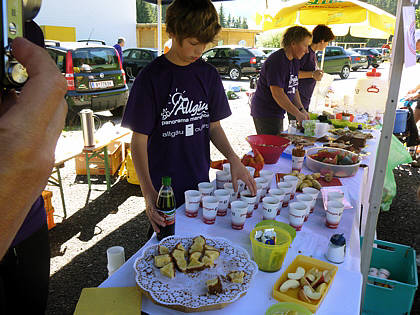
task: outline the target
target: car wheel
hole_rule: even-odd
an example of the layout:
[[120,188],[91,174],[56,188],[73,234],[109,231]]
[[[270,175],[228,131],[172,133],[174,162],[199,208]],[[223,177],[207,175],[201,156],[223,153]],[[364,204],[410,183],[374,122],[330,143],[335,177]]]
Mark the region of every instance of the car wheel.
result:
[[232,67],[229,72],[229,76],[231,80],[239,80],[241,77],[241,70],[237,67]]
[[359,67],[355,67],[351,69],[354,71],[358,71]]
[[373,68],[378,68],[379,66],[379,64],[373,64],[373,66],[372,64]]
[[350,73],[350,67],[347,65],[345,65],[342,69],[340,75],[341,79],[347,79],[349,77]]
[[113,114],[113,116],[118,117],[122,116],[124,112],[125,106],[121,106],[116,108],[112,110],[109,111]]

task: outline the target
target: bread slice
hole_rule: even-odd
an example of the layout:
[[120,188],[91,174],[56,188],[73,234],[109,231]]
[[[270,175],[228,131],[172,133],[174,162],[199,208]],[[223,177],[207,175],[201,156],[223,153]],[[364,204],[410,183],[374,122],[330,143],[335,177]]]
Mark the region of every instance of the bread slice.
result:
[[161,274],[171,279],[173,279],[175,276],[175,266],[173,262],[171,262],[167,264],[160,269]]
[[206,241],[204,237],[200,235],[201,236],[196,237],[193,239],[193,243],[190,247],[189,249],[189,253],[198,252],[202,252],[204,248],[205,243]]
[[156,267],[160,268],[171,262],[172,260],[169,254],[164,254],[162,255],[154,256],[154,263]]
[[187,266],[187,262],[184,255],[184,251],[179,249],[174,249],[171,254],[177,268],[182,272],[186,272]]
[[234,272],[230,272],[227,276],[230,282],[231,281],[233,283],[243,283],[244,279],[244,277],[245,273],[242,271],[232,271]]
[[209,294],[218,294],[223,292],[223,289],[222,284],[219,277],[212,279],[206,281],[206,284],[208,291]]
[[158,248],[159,254],[163,255],[165,254],[169,254],[170,252],[168,248],[164,246],[159,245]]

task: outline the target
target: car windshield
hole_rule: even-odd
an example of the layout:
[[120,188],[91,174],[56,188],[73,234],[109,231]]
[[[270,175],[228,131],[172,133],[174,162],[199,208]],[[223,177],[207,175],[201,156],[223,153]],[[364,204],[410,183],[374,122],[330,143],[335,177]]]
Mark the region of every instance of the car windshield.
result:
[[[93,48],[83,48],[75,50],[72,55],[73,59],[73,67],[81,67],[82,71],[84,69],[88,69],[91,71],[116,70],[120,69],[118,58],[116,54],[115,49],[111,48],[102,48],[97,47]],[[85,66],[82,67],[82,65],[87,65]]]
[[374,49],[370,49],[370,52],[374,54],[380,54],[380,52],[378,50]]
[[352,55],[360,55],[358,53],[352,50],[345,50],[347,54]]
[[250,49],[249,50],[256,56],[264,57],[267,55],[264,52],[258,49],[254,48]]

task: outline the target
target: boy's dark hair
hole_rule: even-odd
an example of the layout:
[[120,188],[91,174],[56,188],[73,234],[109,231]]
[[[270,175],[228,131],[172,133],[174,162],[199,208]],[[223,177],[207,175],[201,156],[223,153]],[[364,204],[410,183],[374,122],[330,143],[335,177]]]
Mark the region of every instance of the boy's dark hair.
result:
[[313,37],[312,42],[316,44],[322,42],[320,41],[324,40],[324,42],[329,42],[335,39],[335,36],[332,31],[328,26],[321,24],[319,25],[317,25],[312,32]]
[[286,32],[283,37],[282,43],[283,47],[289,47],[292,43],[293,42],[299,42],[303,41],[306,37],[312,37],[312,35],[306,28],[299,26],[294,26],[287,29]]
[[181,44],[183,39],[190,37],[196,38],[201,43],[207,43],[212,42],[221,29],[217,12],[210,0],[176,0],[167,8],[166,15],[166,32],[174,35]]

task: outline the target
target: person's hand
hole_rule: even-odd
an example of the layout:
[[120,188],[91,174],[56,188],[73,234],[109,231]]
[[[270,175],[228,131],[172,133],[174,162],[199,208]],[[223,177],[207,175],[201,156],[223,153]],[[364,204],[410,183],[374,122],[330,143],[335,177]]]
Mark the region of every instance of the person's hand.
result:
[[324,72],[323,70],[315,70],[313,73],[313,79],[317,80],[315,81],[320,81],[322,79]]
[[230,163],[231,174],[232,178],[232,182],[234,189],[234,191],[238,192],[238,185],[237,180],[239,179],[243,181],[250,191],[253,196],[255,196],[257,192],[256,184],[255,181],[249,172],[238,157],[235,158],[229,161]]
[[166,226],[165,219],[158,212],[156,208],[156,203],[158,195],[158,194],[154,189],[153,191],[149,193],[145,196],[146,208],[146,214],[155,232],[158,233],[160,232],[159,226],[164,227]]
[[420,99],[420,92],[418,93],[417,94],[406,98],[405,100],[408,101],[419,101]]
[[296,116],[295,115],[297,121],[300,123],[302,123],[303,120],[309,120],[309,115],[307,111],[305,110],[300,111]]

